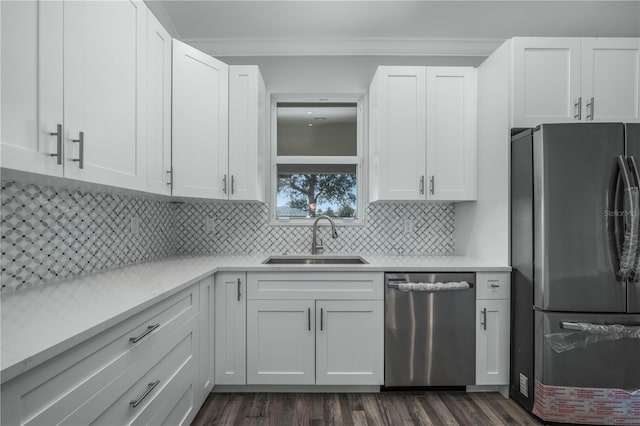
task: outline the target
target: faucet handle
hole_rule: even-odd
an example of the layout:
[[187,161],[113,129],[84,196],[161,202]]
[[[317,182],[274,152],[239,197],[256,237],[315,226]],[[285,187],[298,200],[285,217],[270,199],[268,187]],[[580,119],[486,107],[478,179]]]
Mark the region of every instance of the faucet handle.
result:
[[324,251],[324,247],[322,239],[321,238],[319,244],[316,245],[316,252],[318,253],[322,253]]

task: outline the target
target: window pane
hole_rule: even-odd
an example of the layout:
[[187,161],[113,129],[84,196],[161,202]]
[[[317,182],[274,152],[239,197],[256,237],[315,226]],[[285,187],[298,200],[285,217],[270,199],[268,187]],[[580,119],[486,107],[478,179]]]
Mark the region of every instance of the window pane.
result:
[[277,168],[277,187],[276,218],[288,218],[315,217],[325,214],[331,217],[357,218],[357,196],[356,165],[312,164],[279,164]]
[[357,103],[319,103],[277,102],[277,156],[357,156]]

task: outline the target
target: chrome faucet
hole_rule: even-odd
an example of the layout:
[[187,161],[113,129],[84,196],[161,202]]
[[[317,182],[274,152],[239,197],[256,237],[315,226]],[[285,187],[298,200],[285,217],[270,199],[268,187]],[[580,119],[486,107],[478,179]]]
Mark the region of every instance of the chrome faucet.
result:
[[317,226],[318,222],[322,219],[326,219],[330,222],[331,226],[331,235],[333,239],[336,239],[338,236],[334,221],[330,217],[326,215],[321,215],[314,221],[313,228],[313,232],[311,254],[315,255],[324,250],[324,246],[322,244],[322,240],[320,240],[320,244],[317,244]]

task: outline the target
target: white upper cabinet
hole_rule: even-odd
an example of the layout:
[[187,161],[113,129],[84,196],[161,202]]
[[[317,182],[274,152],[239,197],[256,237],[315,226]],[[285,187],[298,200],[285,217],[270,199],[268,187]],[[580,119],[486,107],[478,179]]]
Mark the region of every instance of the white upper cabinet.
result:
[[265,193],[262,176],[265,172],[264,153],[266,130],[266,116],[268,106],[266,100],[266,88],[258,67],[254,66],[229,66],[229,161],[228,170],[230,182],[228,198],[232,200],[265,200]]
[[2,53],[1,76],[2,167],[55,176],[63,176],[62,137],[63,113],[62,73],[63,69],[62,46],[63,42],[62,33],[63,5],[61,1],[38,2],[32,1],[9,1],[0,3],[1,13],[1,49]]
[[64,1],[64,127],[65,176],[86,181],[142,190],[146,189],[146,146],[145,95],[144,86],[146,71],[147,9],[141,1],[98,2],[89,1]]
[[517,37],[512,40],[513,63],[512,86],[512,127],[533,127],[543,123],[558,123],[580,121],[614,121],[635,122],[640,121],[640,91],[639,87],[640,73],[640,38],[523,38]]
[[426,165],[426,130],[425,126],[426,108],[425,67],[400,67],[380,66],[376,73],[370,87],[370,95],[372,102],[370,110],[370,135],[372,177],[371,200],[411,200],[424,199],[424,185]]
[[173,120],[172,125],[173,139],[173,194],[181,196],[218,199],[226,198],[230,181],[227,168],[228,162],[228,66],[206,54],[179,41],[173,40]]
[[580,84],[580,62],[581,46],[579,38],[513,38],[513,80],[512,103],[514,122],[512,127],[533,127],[541,123],[564,122],[573,121],[579,112]]
[[148,15],[147,36],[147,136],[147,190],[154,193],[171,195],[171,49],[172,39],[168,32],[163,28],[153,14],[149,11]]
[[453,201],[474,200],[476,196],[476,154],[475,150],[476,112],[476,72],[472,67],[384,67],[378,68],[370,87],[370,200],[444,200]]
[[609,122],[613,121],[634,122],[640,121],[640,38],[584,38],[582,42],[582,95],[585,106],[585,120]]
[[427,142],[428,200],[472,200],[476,198],[476,69],[467,67],[428,67],[426,72],[427,86]]
[[146,189],[145,81],[146,65],[146,31],[147,9],[141,1],[102,2],[86,1],[27,1],[23,2],[2,2],[2,167],[140,190]]

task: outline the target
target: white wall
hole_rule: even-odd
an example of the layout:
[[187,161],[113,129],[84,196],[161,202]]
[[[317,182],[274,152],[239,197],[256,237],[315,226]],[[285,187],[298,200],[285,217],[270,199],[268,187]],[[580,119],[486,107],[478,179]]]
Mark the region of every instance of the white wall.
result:
[[358,94],[366,93],[378,65],[459,65],[478,66],[485,58],[481,57],[425,56],[420,57],[390,56],[255,56],[247,57],[216,57],[229,65],[258,65],[263,76],[268,92],[273,93],[313,93],[326,94],[335,93]]
[[510,222],[509,184],[510,180],[510,124],[509,113],[510,59],[510,40],[503,45],[478,68],[477,170],[477,201],[456,204],[456,254],[462,254],[489,261],[498,265],[510,265]]

